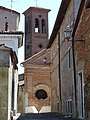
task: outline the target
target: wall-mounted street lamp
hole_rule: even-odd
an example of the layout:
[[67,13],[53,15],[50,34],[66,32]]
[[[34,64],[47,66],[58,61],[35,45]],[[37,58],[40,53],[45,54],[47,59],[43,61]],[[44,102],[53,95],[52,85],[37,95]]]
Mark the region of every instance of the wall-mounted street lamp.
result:
[[71,37],[71,33],[72,31],[70,27],[71,26],[67,26],[65,31],[64,32],[65,39],[67,39],[69,41]]
[[71,26],[67,26],[65,32],[64,30],[64,35],[66,40],[74,42],[74,41],[77,42],[75,41],[84,42],[86,41],[84,40],[72,39],[72,31],[70,27]]

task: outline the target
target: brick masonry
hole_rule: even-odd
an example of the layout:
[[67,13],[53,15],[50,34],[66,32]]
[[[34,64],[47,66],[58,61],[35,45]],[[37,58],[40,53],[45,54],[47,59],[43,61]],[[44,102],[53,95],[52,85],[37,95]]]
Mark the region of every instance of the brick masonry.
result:
[[76,34],[76,38],[74,39],[80,39],[85,41],[83,42],[77,42],[76,45],[78,59],[77,60],[77,72],[80,68],[80,67],[82,68],[83,66],[84,74],[84,104],[85,114],[85,118],[88,120],[90,119],[90,8],[84,8],[82,14],[78,28]]

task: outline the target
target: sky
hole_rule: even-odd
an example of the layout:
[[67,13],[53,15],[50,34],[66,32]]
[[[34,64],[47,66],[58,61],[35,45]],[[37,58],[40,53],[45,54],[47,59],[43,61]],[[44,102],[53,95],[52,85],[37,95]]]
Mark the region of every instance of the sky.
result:
[[[53,28],[57,15],[58,11],[60,6],[61,0],[0,0],[0,6],[2,6],[14,10],[20,13],[20,19],[19,30],[24,32],[24,15],[22,13],[30,7],[34,6],[33,7],[39,6],[38,7],[46,8],[51,10],[49,13],[48,17],[49,25],[48,24],[49,28],[49,38],[52,32]],[[23,73],[24,70],[21,66],[20,68],[20,63],[24,61],[24,49],[25,48],[21,47],[18,52],[18,56],[19,64],[18,63],[19,69],[19,74]]]

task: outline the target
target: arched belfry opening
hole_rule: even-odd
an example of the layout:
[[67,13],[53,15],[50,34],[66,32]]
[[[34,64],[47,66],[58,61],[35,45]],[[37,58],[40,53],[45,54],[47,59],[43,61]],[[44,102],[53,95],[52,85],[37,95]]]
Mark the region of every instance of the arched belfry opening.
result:
[[37,18],[35,18],[35,33],[39,33],[39,19]]
[[41,22],[42,26],[42,33],[44,33],[45,35],[46,31],[46,22],[43,18],[42,20],[42,24]]

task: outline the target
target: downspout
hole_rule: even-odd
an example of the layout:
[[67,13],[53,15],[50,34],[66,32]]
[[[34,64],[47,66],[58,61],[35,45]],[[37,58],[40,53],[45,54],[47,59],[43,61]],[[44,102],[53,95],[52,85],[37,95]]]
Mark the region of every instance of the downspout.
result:
[[60,113],[62,113],[62,104],[61,91],[61,74],[60,61],[60,33],[58,31],[58,71],[59,83],[59,95],[60,93],[59,98],[60,108],[59,106],[60,110]]
[[77,117],[77,94],[76,81],[76,68],[75,59],[75,55],[74,42],[74,37],[72,37],[72,52],[73,64],[73,71],[74,83],[74,93],[75,105],[75,117]]

